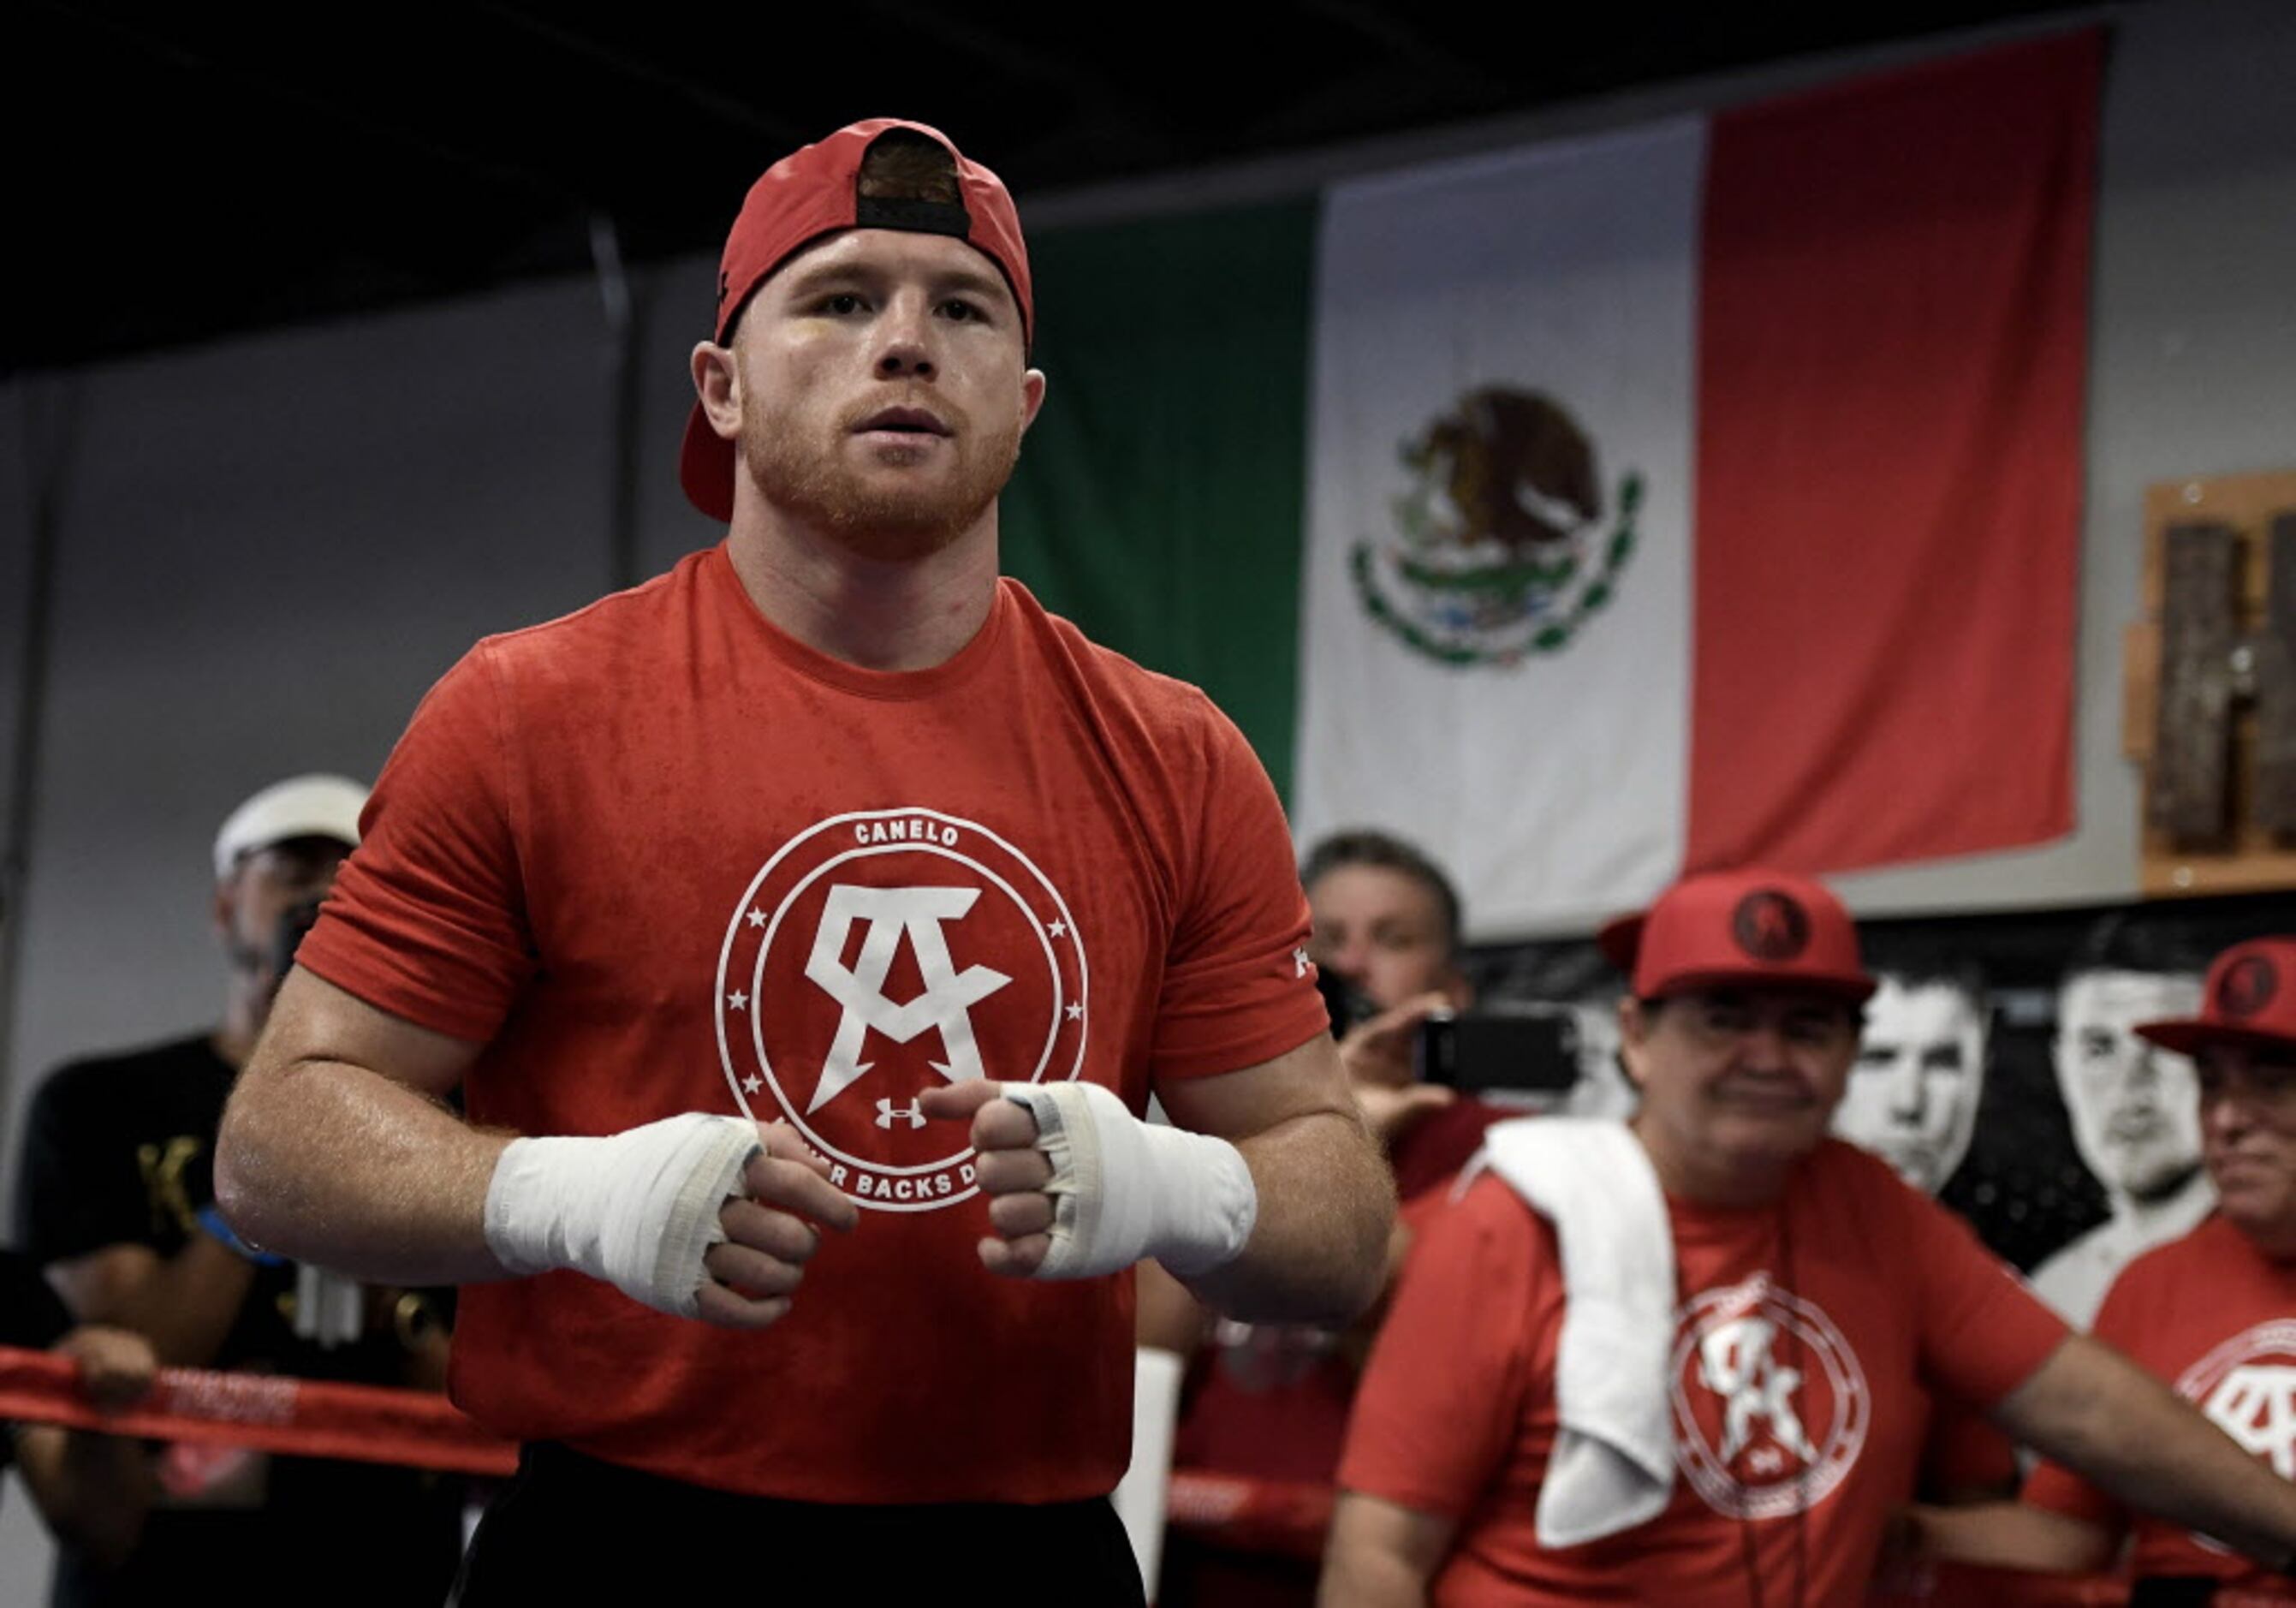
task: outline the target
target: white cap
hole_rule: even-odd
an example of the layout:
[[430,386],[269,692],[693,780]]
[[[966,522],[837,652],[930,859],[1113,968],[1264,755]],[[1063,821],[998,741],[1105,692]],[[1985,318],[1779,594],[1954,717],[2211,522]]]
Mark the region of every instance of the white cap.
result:
[[313,774],[286,779],[262,789],[234,808],[217,833],[213,851],[217,879],[227,878],[242,856],[296,837],[325,837],[355,846],[359,841],[358,819],[368,798],[368,788],[344,776]]

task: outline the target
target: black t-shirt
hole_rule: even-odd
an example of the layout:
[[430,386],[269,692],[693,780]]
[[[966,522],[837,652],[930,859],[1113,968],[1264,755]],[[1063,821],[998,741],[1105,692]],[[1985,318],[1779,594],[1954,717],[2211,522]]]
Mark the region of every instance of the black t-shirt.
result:
[[[53,1604],[80,1608],[119,1603],[177,1600],[189,1587],[212,1586],[226,1602],[438,1603],[445,1598],[458,1555],[462,1481],[398,1467],[272,1457],[260,1507],[162,1506],[152,1513],[130,1562],[120,1571],[101,1572],[68,1549],[60,1554]],[[170,1259],[205,1230],[197,1215],[211,1203],[214,1139],[235,1073],[204,1035],[62,1067],[38,1089],[28,1114],[17,1202],[17,1236],[32,1262],[44,1266],[120,1244],[140,1244]],[[293,1333],[294,1266],[261,1267],[212,1366],[387,1385],[404,1382],[405,1352],[387,1328],[350,1345],[324,1349]]]
[[59,1070],[38,1088],[29,1112],[16,1206],[18,1243],[41,1264],[68,1259],[117,1243],[146,1244],[164,1257],[174,1255],[199,1231],[195,1214],[212,1201],[212,1144],[235,1073],[206,1037],[200,1035],[115,1056],[76,1062]]

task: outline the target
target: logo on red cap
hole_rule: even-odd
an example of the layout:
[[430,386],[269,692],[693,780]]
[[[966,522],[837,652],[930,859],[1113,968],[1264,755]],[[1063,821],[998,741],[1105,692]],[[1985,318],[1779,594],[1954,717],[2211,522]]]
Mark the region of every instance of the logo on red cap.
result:
[[2244,1018],[2257,1014],[2271,1002],[2277,993],[2278,980],[2275,966],[2267,956],[2254,955],[2241,958],[2226,970],[2218,984],[2216,1005],[2219,1013],[2226,1017]]
[[1804,952],[1810,939],[1811,925],[1808,915],[1799,901],[1777,890],[1760,890],[1743,896],[1734,909],[1731,925],[1734,939],[1743,952],[1760,962],[1775,964],[1791,961]]

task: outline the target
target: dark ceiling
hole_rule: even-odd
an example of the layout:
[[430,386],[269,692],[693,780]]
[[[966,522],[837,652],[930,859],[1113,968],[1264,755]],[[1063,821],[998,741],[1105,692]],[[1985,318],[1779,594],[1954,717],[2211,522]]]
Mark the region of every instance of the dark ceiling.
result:
[[2064,0],[1870,0],[1856,5],[1481,5],[1296,0],[1210,7],[844,0],[816,5],[469,4],[288,8],[29,0],[5,29],[14,84],[14,276],[0,372],[51,367],[587,267],[594,216],[609,214],[630,260],[715,250],[749,181],[783,151],[855,118],[893,112],[937,123],[1029,195],[1543,107],[1622,89],[2064,7]]

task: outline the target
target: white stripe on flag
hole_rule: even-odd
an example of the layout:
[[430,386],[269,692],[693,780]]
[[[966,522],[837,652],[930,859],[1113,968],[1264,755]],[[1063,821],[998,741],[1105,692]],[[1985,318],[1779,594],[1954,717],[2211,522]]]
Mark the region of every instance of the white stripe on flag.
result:
[[[1454,872],[1478,935],[1570,926],[1642,902],[1677,870],[1684,838],[1698,218],[1706,125],[1688,119],[1361,182],[1327,193],[1321,229],[1293,821],[1303,844],[1342,825],[1373,825],[1408,836]],[[1485,527],[1447,493],[1454,477],[1406,466],[1401,449],[1453,414],[1500,479],[1563,484],[1521,450],[1554,434],[1521,404],[1461,409],[1464,398],[1494,388],[1550,398],[1592,445],[1600,512],[1581,521],[1535,490],[1513,504],[1577,528],[1567,542],[1464,538]]]

